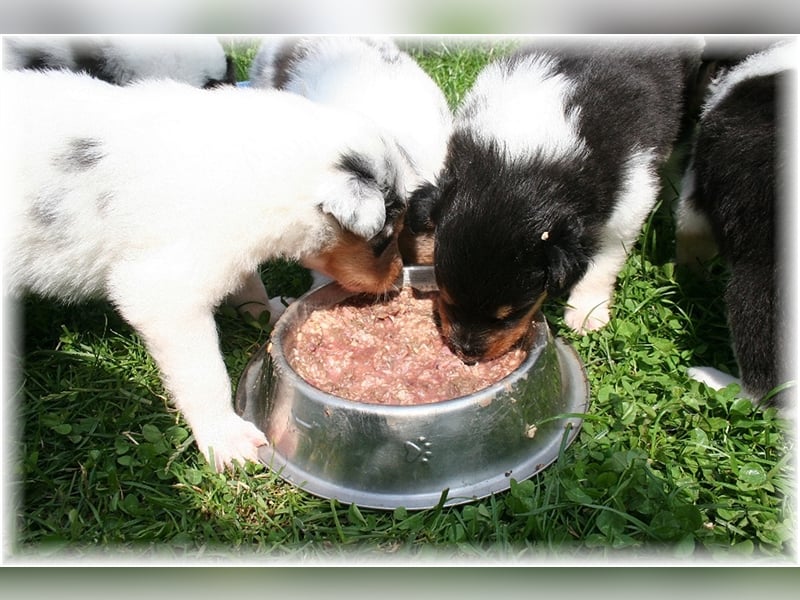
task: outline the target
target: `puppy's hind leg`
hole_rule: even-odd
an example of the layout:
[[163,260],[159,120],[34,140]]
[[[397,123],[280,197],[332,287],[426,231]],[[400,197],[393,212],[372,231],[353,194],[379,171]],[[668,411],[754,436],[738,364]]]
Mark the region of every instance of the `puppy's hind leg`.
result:
[[571,291],[565,313],[566,324],[575,331],[583,333],[602,328],[610,321],[610,305],[617,277],[640,233],[643,224],[655,205],[660,187],[652,151],[634,153],[627,162],[622,186],[616,200],[616,205],[603,231],[598,248],[586,273]]
[[201,300],[202,295],[192,293],[175,285],[153,286],[153,277],[137,277],[133,269],[126,269],[126,273],[116,272],[111,281],[111,296],[123,317],[136,329],[159,368],[165,386],[175,405],[181,412],[193,433],[198,447],[218,472],[235,462],[258,461],[258,447],[267,444],[266,436],[251,423],[238,416],[233,409],[231,383],[220,351],[216,325],[213,315],[213,306]]

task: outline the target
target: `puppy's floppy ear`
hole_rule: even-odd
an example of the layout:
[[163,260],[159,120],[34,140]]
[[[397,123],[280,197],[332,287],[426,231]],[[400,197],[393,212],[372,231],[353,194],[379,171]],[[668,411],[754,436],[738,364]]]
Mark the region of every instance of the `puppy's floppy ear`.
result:
[[436,210],[440,195],[440,189],[437,184],[426,182],[411,193],[409,198],[408,209],[405,216],[405,227],[414,235],[433,232],[435,225]]
[[569,223],[563,222],[542,232],[540,241],[543,245],[547,263],[546,287],[549,297],[560,296],[570,289],[584,274],[590,261],[589,252],[584,235],[583,227],[577,222]]
[[347,154],[342,158],[322,192],[321,210],[335,218],[343,228],[365,239],[370,239],[379,233],[385,224],[386,210],[384,193],[376,178],[368,158],[355,154]]
[[405,219],[405,225],[414,235],[425,234],[432,234],[438,222],[443,210],[445,192],[450,192],[451,197],[455,180],[447,168],[440,173],[435,183],[425,182],[412,192],[409,199],[408,208]]

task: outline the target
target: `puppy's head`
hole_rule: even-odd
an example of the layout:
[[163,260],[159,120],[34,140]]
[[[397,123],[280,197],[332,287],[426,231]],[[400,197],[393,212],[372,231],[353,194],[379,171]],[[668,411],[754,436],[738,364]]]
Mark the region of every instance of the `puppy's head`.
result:
[[581,219],[575,215],[560,183],[563,173],[557,172],[562,167],[544,164],[532,171],[533,164],[512,163],[498,151],[453,146],[447,168],[439,183],[439,196],[431,205],[429,218],[435,227],[434,268],[439,289],[438,312],[442,333],[450,348],[466,362],[494,359],[506,352],[529,334],[533,316],[547,296],[558,296],[570,288],[585,271],[588,263],[587,239]]
[[305,266],[320,271],[333,278],[349,291],[381,294],[391,289],[401,272],[403,266],[398,247],[398,236],[402,228],[407,199],[404,184],[407,164],[393,143],[384,143],[380,154],[351,151],[343,153],[335,165],[319,195],[319,209],[331,225],[327,239],[319,251],[303,260]]

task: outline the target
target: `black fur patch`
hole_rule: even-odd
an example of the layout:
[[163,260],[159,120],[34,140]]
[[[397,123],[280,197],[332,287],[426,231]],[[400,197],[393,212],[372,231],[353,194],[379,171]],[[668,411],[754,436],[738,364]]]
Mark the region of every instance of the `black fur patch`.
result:
[[274,71],[272,85],[277,89],[284,89],[292,78],[292,71],[295,64],[302,61],[308,52],[308,49],[296,40],[289,39],[283,42],[278,50],[274,59],[273,66]]
[[430,234],[434,232],[435,227],[433,219],[433,211],[438,202],[439,196],[439,188],[436,184],[428,182],[421,185],[412,192],[409,198],[408,205],[408,209],[405,216],[405,226],[412,235],[426,234]]
[[26,55],[23,67],[27,69],[38,70],[42,70],[61,66],[48,54],[40,51],[32,51]]
[[78,172],[87,170],[96,166],[105,155],[102,149],[102,141],[92,138],[73,138],[69,140],[67,150],[55,158],[56,164],[63,170],[67,172]]
[[337,166],[338,168],[347,172],[356,177],[359,182],[365,185],[378,185],[373,166],[369,158],[354,152],[349,152],[341,156]]
[[72,42],[71,48],[73,59],[75,63],[75,70],[84,72],[94,77],[113,84],[118,84],[119,82],[107,60],[104,52],[99,42],[88,39],[77,39]]

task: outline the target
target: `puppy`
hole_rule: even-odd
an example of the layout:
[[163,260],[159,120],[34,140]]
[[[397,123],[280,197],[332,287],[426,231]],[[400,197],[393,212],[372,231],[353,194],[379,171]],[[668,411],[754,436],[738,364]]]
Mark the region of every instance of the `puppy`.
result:
[[408,211],[418,230],[435,228],[434,267],[440,292],[438,308],[443,334],[454,351],[467,362],[497,358],[519,342],[529,329],[532,316],[546,298],[570,293],[564,320],[574,330],[583,332],[600,328],[609,321],[609,306],[616,278],[658,196],[660,185],[657,170],[669,154],[680,126],[685,81],[699,61],[700,44],[604,45],[587,43],[583,46],[530,47],[491,63],[482,70],[458,110],[443,172],[431,196]]
[[5,69],[62,69],[78,72],[85,72],[102,80],[119,85],[126,85],[142,79],[168,78],[187,83],[196,87],[209,88],[225,84],[235,84],[235,71],[233,62],[230,57],[226,57],[223,47],[216,38],[209,36],[137,37],[112,37],[21,36],[3,38],[3,63]]
[[[786,264],[788,241],[776,227],[776,223],[785,221],[788,215],[786,191],[781,188],[786,161],[785,144],[790,138],[779,126],[787,86],[796,63],[797,44],[781,43],[727,67],[712,81],[700,121],[690,166],[686,173],[676,211],[676,249],[678,262],[692,266],[708,260],[719,251],[730,267],[729,280],[724,296],[734,349],[741,376],[739,380],[707,367],[691,368],[688,375],[719,389],[733,382],[739,383],[745,396],[757,402],[790,377],[787,340],[793,319],[789,317],[789,303],[786,298],[789,271]],[[769,398],[772,403],[783,399],[784,393]]]
[[235,461],[255,460],[265,435],[233,412],[231,386],[220,351],[214,317],[215,305],[251,277],[258,263],[283,255],[330,276],[352,291],[382,293],[392,286],[403,267],[395,240],[406,202],[405,179],[410,170],[402,153],[382,131],[358,115],[316,104],[295,95],[276,91],[224,88],[208,91],[171,81],[152,81],[119,88],[88,76],[64,72],[4,71],[3,76],[2,128],[4,205],[7,226],[4,283],[6,293],[16,297],[29,292],[73,303],[94,296],[106,296],[140,335],[161,371],[166,389],[191,428],[200,450],[218,470]]
[[[355,111],[370,118],[390,132],[413,166],[416,179],[410,183],[414,189],[424,189],[435,181],[444,163],[449,137],[452,131],[452,113],[440,88],[406,52],[401,51],[394,41],[385,38],[323,37],[309,38],[265,38],[251,66],[250,85],[288,90],[315,101]],[[404,230],[399,238],[405,262],[418,263],[432,263],[430,241],[424,238],[418,239]]]

